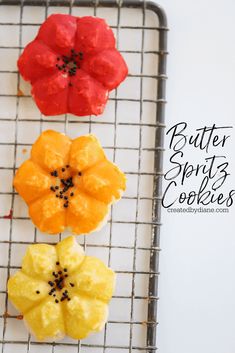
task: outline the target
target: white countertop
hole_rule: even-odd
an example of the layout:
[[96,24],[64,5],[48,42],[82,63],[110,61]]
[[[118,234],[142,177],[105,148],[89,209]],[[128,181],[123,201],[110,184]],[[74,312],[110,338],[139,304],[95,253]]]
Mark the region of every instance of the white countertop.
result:
[[[234,317],[235,313],[235,279],[234,275],[235,263],[235,209],[233,205],[229,213],[219,214],[185,214],[169,213],[164,209],[162,218],[163,224],[161,236],[160,279],[159,288],[160,290],[158,340],[159,353],[235,353]],[[170,52],[168,59],[167,106],[166,119],[167,129],[179,121],[186,121],[191,129],[213,125],[234,125],[235,109],[234,89],[235,83],[235,47],[233,37],[235,33],[235,3],[231,0],[222,1],[214,0],[165,0],[158,3],[164,7],[167,14],[170,31],[168,48]],[[234,188],[234,167],[235,133],[234,130],[226,149],[226,154],[231,175],[226,183],[226,190]],[[172,153],[168,150],[165,155],[165,170],[169,169],[169,158]],[[193,152],[191,156],[192,162],[198,158]],[[166,139],[166,149],[170,140]]]

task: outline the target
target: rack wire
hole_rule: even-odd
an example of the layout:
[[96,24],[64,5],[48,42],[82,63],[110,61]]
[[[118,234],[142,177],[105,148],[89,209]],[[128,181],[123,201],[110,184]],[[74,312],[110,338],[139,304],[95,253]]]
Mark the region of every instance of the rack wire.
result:
[[[44,352],[61,353],[84,353],[153,352],[157,351],[156,340],[158,291],[158,266],[160,246],[160,221],[164,123],[167,43],[167,21],[163,10],[152,1],[112,0],[91,1],[87,0],[56,1],[22,0],[0,1],[0,128],[0,257],[0,352],[5,353],[14,351],[36,353]],[[11,273],[20,268],[20,261],[27,245],[37,242],[55,243],[66,235],[51,236],[43,235],[33,227],[27,213],[27,208],[12,187],[12,178],[17,168],[28,156],[32,144],[40,132],[48,128],[68,133],[71,137],[90,132],[95,133],[99,137],[108,157],[118,164],[126,174],[128,179],[127,191],[121,202],[112,208],[109,221],[103,229],[93,235],[78,237],[78,241],[83,244],[88,254],[98,256],[117,272],[117,289],[111,303],[109,320],[102,332],[80,342],[76,342],[67,338],[59,342],[40,343],[28,334],[16,312],[8,300],[6,290],[6,283]],[[75,15],[92,15],[105,18],[115,32],[118,48],[128,62],[130,72],[126,81],[112,93],[104,115],[98,118],[94,117],[78,118],[68,114],[51,118],[40,115],[31,98],[29,86],[20,77],[16,67],[16,61],[26,43],[32,40],[42,21],[52,12],[69,13]]]

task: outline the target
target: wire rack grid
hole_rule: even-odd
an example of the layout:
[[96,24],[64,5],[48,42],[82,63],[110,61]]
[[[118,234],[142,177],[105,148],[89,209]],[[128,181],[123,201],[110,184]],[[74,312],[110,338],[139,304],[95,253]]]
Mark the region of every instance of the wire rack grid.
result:
[[[0,349],[1,353],[24,352],[81,353],[156,352],[157,303],[158,299],[158,271],[161,195],[161,187],[166,75],[166,43],[167,29],[165,13],[155,4],[148,1],[89,1],[85,0],[73,1],[8,1],[0,1],[0,177]],[[52,237],[41,233],[34,228],[28,216],[26,206],[12,188],[13,175],[21,163],[29,157],[30,148],[40,132],[49,128],[67,133],[71,138],[91,132],[99,137],[108,157],[119,165],[128,177],[127,190],[122,200],[112,208],[107,225],[100,231],[86,237],[82,236],[78,237],[79,243],[83,244],[87,254],[99,257],[117,272],[117,287],[111,303],[109,319],[103,331],[80,342],[76,342],[67,338],[59,342],[39,343],[28,333],[14,308],[8,300],[6,290],[7,278],[20,267],[21,260],[27,246],[34,242],[55,243],[68,234]],[[112,28],[116,36],[118,48],[127,61],[130,72],[127,79],[118,89],[111,93],[109,102],[103,116],[78,118],[68,114],[50,118],[42,116],[35,106],[30,95],[30,87],[20,77],[16,67],[16,61],[25,45],[33,39],[41,23],[50,13],[71,13],[78,16],[91,15],[105,18]]]

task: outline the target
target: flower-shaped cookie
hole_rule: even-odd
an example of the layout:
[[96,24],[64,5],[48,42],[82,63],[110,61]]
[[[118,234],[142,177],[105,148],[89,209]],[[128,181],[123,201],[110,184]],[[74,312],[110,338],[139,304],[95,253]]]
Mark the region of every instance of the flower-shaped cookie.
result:
[[29,209],[29,214],[34,224],[43,232],[54,234],[62,232],[65,228],[69,228],[74,234],[86,234],[100,228],[107,218],[111,204],[116,200],[120,199],[126,185],[126,178],[119,168],[107,159],[101,146],[95,136],[91,135],[82,136],[73,140],[61,133],[51,130],[43,132],[34,144],[31,151],[31,157],[20,166],[14,179],[14,187],[28,205]]
[[67,113],[71,113],[79,116],[90,115],[92,114],[97,115],[102,114],[108,98],[109,91],[115,88],[126,78],[128,71],[127,66],[123,58],[115,47],[115,38],[113,32],[103,19],[92,17],[75,17],[70,15],[54,14],[49,17],[41,26],[35,39],[27,45],[18,61],[18,67],[21,74],[24,79],[32,84],[32,94],[39,109],[45,115],[57,115]]
[[108,313],[108,304],[113,294],[115,283],[115,273],[100,260],[94,257],[86,256],[81,246],[77,244],[74,237],[72,236],[60,241],[56,246],[44,244],[35,244],[29,246],[22,262],[22,269],[14,274],[8,281],[8,295],[13,304],[23,315],[26,325],[39,341],[43,341],[47,339],[59,339],[63,338],[65,334],[75,339],[82,339],[86,337],[91,333],[101,331],[107,319]]

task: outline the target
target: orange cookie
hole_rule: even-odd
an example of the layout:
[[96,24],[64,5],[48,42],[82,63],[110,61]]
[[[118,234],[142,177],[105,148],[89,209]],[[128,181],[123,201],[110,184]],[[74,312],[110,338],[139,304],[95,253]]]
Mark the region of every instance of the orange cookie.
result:
[[43,132],[34,144],[31,151],[31,158],[23,163],[18,170],[14,179],[14,187],[27,204],[29,208],[29,214],[34,224],[43,232],[51,234],[56,234],[62,232],[67,228],[75,234],[87,234],[100,228],[105,223],[111,204],[120,199],[126,187],[126,177],[117,166],[108,160],[97,138],[93,135],[88,135],[79,137],[73,140],[61,133],[51,130]]

